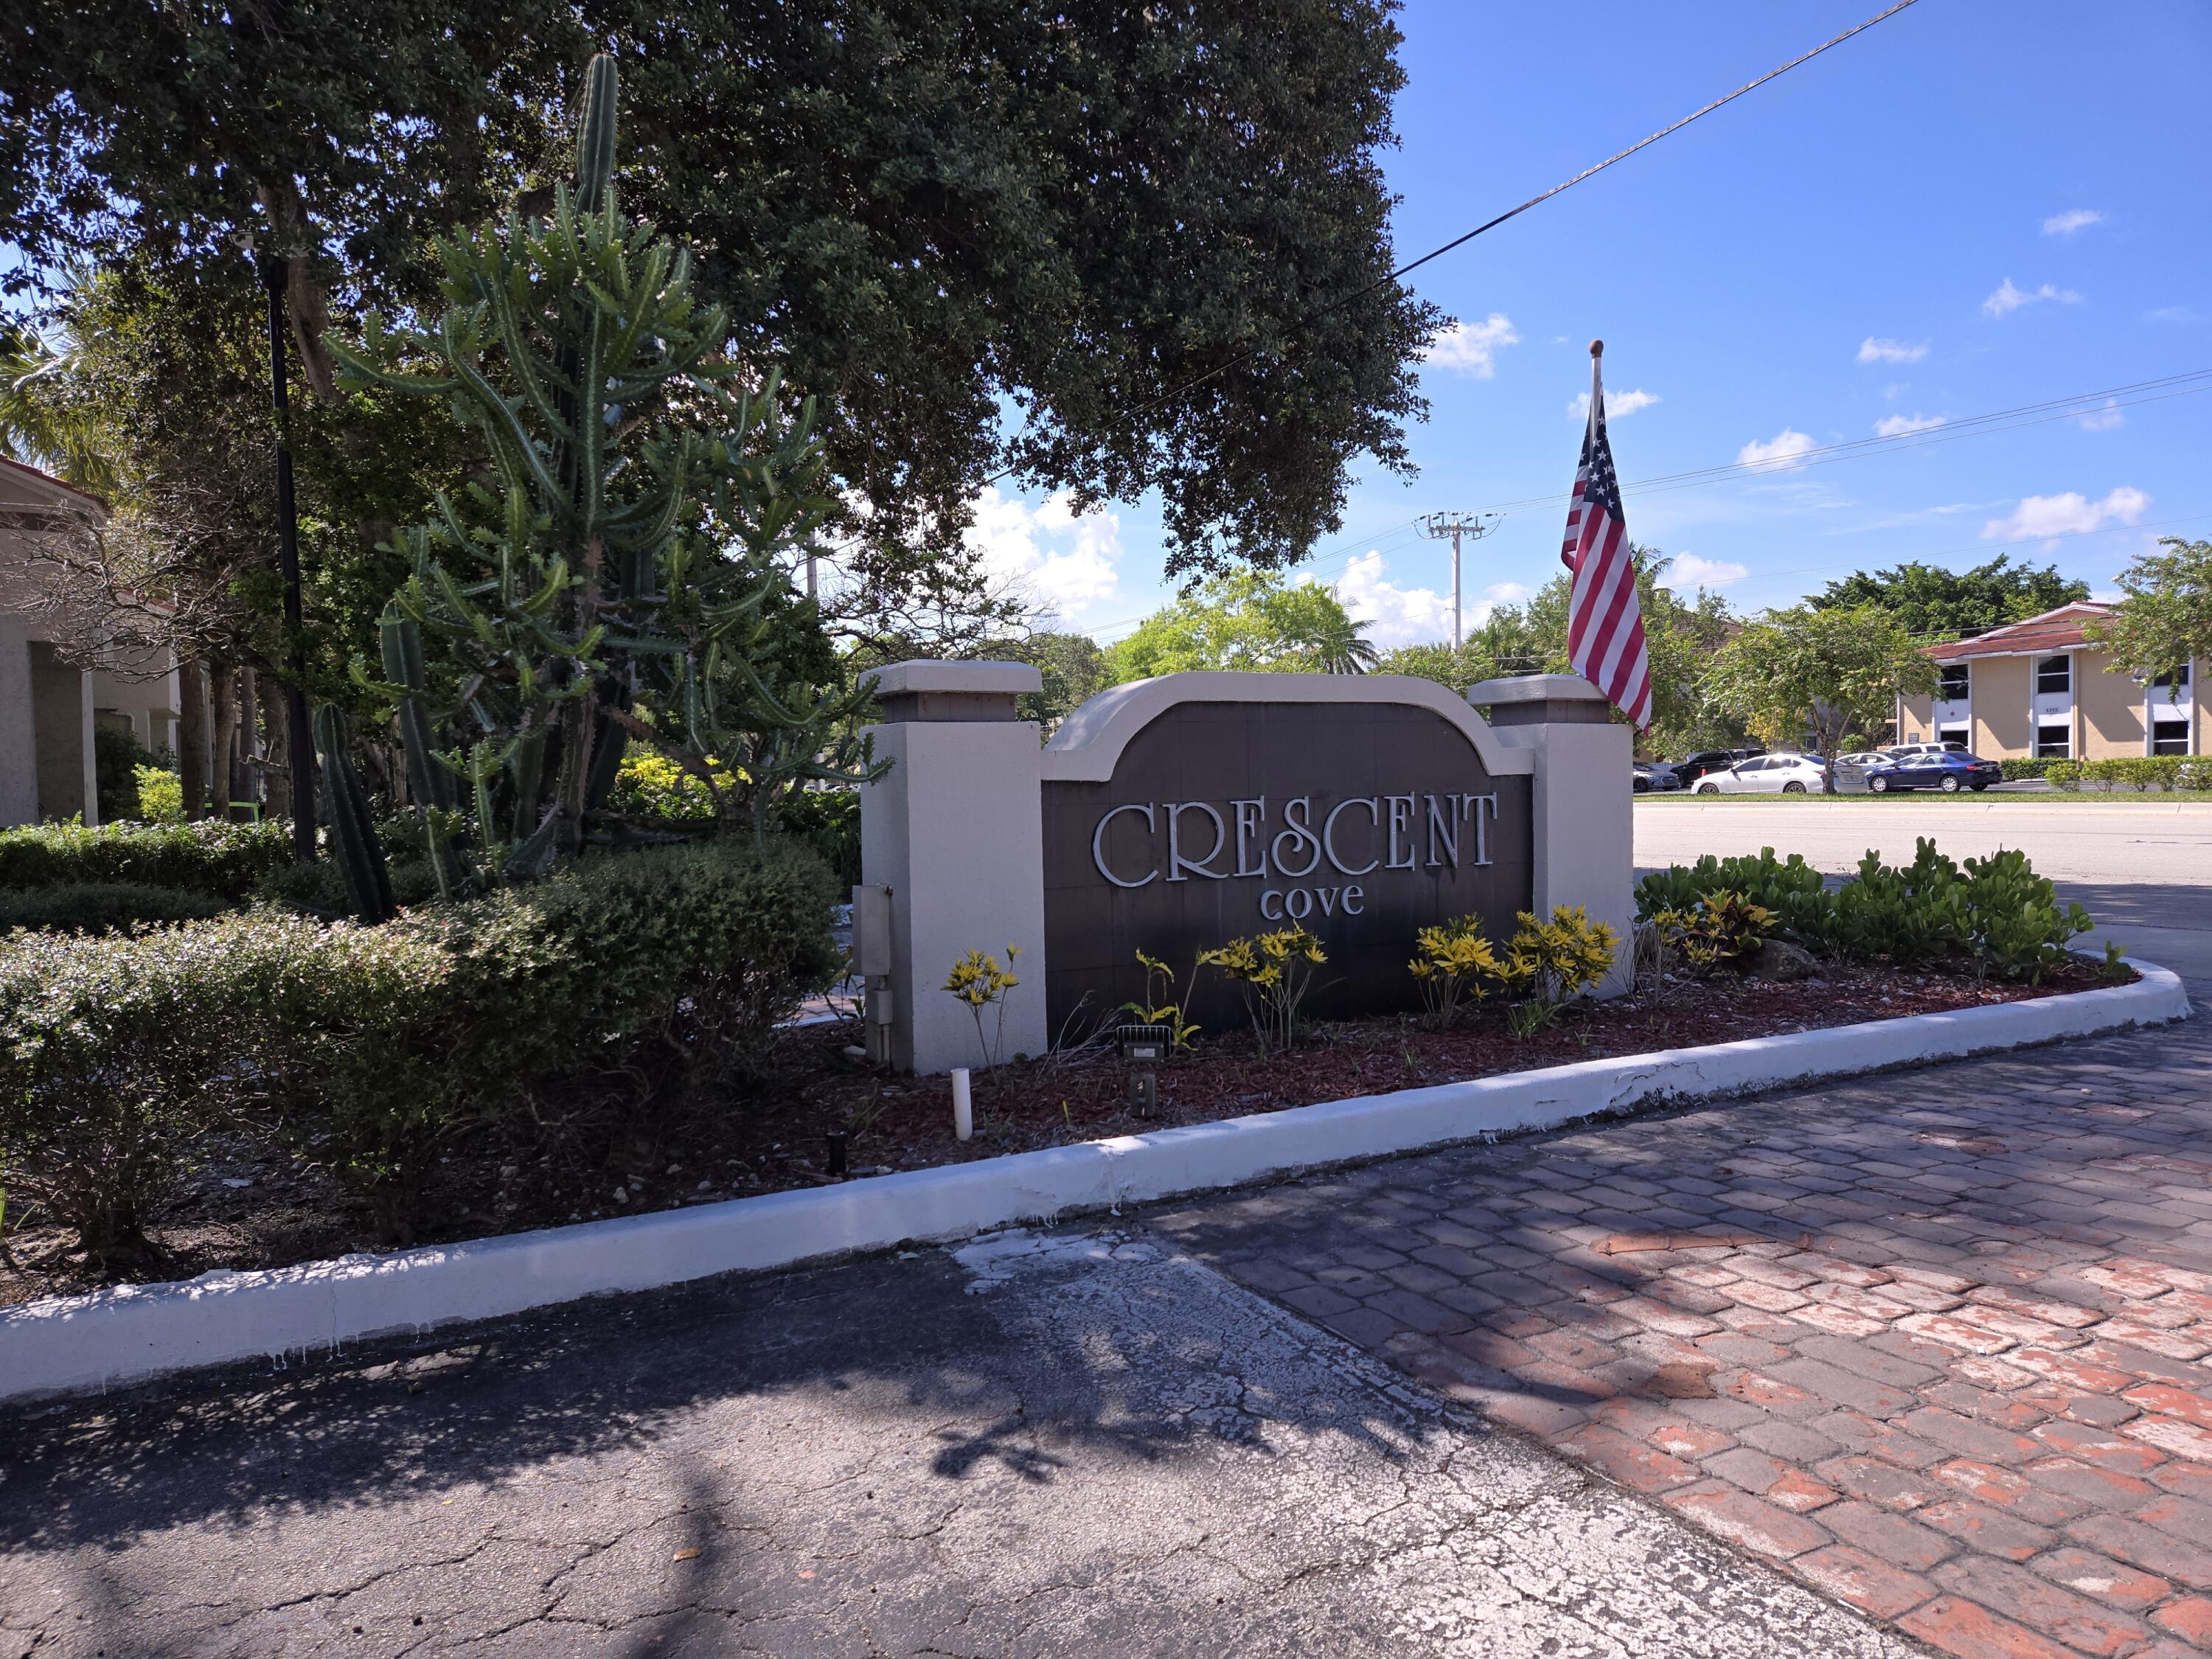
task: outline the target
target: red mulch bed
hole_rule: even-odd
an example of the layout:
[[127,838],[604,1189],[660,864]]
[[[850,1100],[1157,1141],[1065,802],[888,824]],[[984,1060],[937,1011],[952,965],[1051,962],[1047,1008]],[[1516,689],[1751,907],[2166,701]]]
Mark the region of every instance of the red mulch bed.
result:
[[[750,1091],[700,1101],[631,1146],[617,1165],[587,1170],[517,1160],[512,1151],[459,1149],[443,1169],[419,1243],[436,1243],[827,1184],[828,1136],[853,1127],[845,1180],[1582,1060],[2052,995],[2106,983],[2100,968],[2083,962],[2033,988],[1864,967],[1829,967],[1816,980],[1785,984],[1723,975],[1669,984],[1662,994],[1571,1006],[1553,1027],[1526,1040],[1510,1036],[1494,1007],[1453,1031],[1429,1032],[1407,1018],[1377,1018],[1318,1025],[1296,1050],[1261,1059],[1249,1032],[1210,1036],[1159,1069],[1158,1115],[1139,1119],[1127,1103],[1127,1070],[1109,1045],[1006,1065],[975,1079],[975,1134],[964,1144],[953,1137],[949,1079],[875,1074],[849,1058],[859,1029],[848,1021],[794,1028],[782,1033],[768,1077]],[[14,1264],[0,1259],[0,1305],[124,1281],[185,1279],[210,1269],[274,1267],[375,1248],[367,1211],[319,1170],[257,1140],[218,1136],[202,1147],[203,1161],[150,1235],[160,1258],[124,1268],[86,1261],[65,1232],[18,1217],[8,1237]]]

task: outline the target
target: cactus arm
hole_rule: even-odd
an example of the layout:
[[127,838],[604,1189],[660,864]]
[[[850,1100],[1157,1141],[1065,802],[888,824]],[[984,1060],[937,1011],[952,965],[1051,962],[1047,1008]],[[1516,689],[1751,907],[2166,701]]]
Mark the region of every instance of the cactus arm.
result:
[[325,704],[315,712],[312,732],[331,816],[331,849],[343,875],[353,913],[365,923],[374,924],[390,920],[396,912],[385,860],[376,838],[364,789],[347,753],[347,721],[335,704]]

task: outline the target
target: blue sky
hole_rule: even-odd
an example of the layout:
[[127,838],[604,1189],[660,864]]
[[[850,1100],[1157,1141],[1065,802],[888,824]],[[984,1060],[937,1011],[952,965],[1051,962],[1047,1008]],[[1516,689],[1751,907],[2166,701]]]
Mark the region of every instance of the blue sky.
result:
[[[1325,541],[1311,564],[1389,645],[1448,632],[1449,547],[1415,537],[1415,516],[1556,495],[1571,481],[1591,336],[1602,336],[1616,462],[1629,482],[1923,427],[1930,439],[1961,419],[2212,366],[2212,111],[2203,94],[2212,57],[2212,9],[2200,1],[1923,0],[1899,15],[1415,274],[1417,289],[1462,323],[1422,373],[1431,417],[1411,434],[1420,474],[1410,483],[1362,467],[1342,535]],[[2106,588],[2160,533],[2212,536],[2212,391],[1812,465],[1628,497],[1629,528],[1716,583],[1739,610],[1788,603],[1833,576],[1913,558],[1960,568],[2008,550]],[[1397,106],[1403,148],[1386,157],[1401,258],[1426,251],[1863,19],[1876,0],[1531,6],[1412,0],[1402,16],[1409,83]],[[1072,625],[1111,640],[1164,599],[1158,503],[1125,503],[1079,522],[1054,501],[988,496],[977,531],[1000,569],[1018,574]],[[1560,507],[1516,507],[1467,556],[1468,598],[1515,598],[1556,572]]]

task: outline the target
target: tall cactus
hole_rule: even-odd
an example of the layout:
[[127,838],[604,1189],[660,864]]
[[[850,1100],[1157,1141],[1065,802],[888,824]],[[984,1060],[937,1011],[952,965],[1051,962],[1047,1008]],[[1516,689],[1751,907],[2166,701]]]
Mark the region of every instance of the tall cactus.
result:
[[330,848],[343,877],[353,913],[365,923],[389,921],[397,912],[385,860],[374,832],[365,791],[348,755],[349,729],[345,715],[335,704],[325,704],[315,712],[313,723],[313,739],[331,817]]
[[441,898],[451,900],[463,889],[465,876],[447,837],[446,819],[459,805],[457,781],[453,770],[434,751],[432,720],[426,702],[427,679],[420,626],[394,605],[388,606],[379,624],[385,680],[408,693],[398,699],[398,720],[410,792],[417,805],[430,861]]
[[[732,359],[731,319],[694,292],[690,251],[618,211],[616,63],[601,54],[586,68],[576,115],[574,170],[543,218],[512,214],[441,243],[447,307],[421,327],[390,331],[373,315],[355,347],[332,343],[349,383],[441,398],[475,430],[492,470],[400,538],[412,573],[393,602],[412,637],[388,624],[381,682],[356,665],[362,686],[399,704],[410,744],[441,759],[473,814],[487,872],[526,879],[593,838],[618,842],[628,829],[610,804],[625,747],[645,743],[711,781],[724,823],[758,822],[770,799],[803,778],[863,779],[881,770],[849,733],[863,694],[824,690],[840,678],[812,609],[792,580],[833,507],[810,400],[792,408],[775,367]],[[434,695],[423,696],[404,657],[410,636],[435,661]]]

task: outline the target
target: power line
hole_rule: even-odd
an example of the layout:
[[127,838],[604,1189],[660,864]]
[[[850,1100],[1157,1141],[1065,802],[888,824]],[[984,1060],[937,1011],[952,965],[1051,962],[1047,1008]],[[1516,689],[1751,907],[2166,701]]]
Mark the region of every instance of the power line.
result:
[[[2212,369],[2202,369],[1945,422],[1939,428],[1844,441],[1774,458],[1718,465],[1626,483],[1623,491],[1650,494],[1738,477],[1767,476],[1876,453],[1899,453],[1970,437],[2096,413],[2107,407],[2123,408],[2212,391]],[[1497,511],[1564,504],[1571,498],[1565,492],[1492,504]]]

